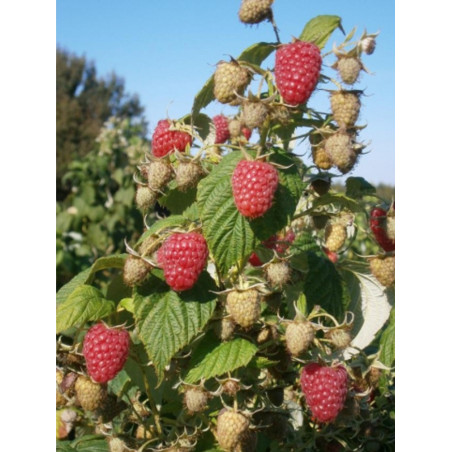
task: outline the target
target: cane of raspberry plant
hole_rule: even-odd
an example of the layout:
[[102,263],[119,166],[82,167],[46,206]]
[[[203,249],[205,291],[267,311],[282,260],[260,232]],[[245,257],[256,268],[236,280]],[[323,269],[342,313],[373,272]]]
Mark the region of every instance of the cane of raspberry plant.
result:
[[207,244],[204,238],[200,233],[193,232],[187,233],[174,233],[167,238],[158,252],[158,262],[162,266],[167,284],[175,291],[184,291],[192,288],[198,279],[207,262],[208,252]]
[[274,196],[278,185],[279,179],[277,170],[270,164],[265,162],[242,160],[238,164],[234,170],[232,176],[232,188],[235,204],[240,213],[244,216],[251,219],[257,218],[262,216],[269,210],[272,205]]
[[217,115],[212,118],[213,123],[215,127],[215,139],[214,144],[222,144],[226,142],[230,138],[229,123],[228,118],[223,115]]
[[301,386],[306,399],[307,404],[311,411],[314,418],[321,423],[326,423],[333,422],[344,406],[348,388],[348,377],[346,369],[341,365],[334,367],[323,365],[316,363],[310,363],[303,368],[301,376]]
[[162,157],[175,151],[184,152],[187,146],[192,144],[192,136],[186,132],[178,130],[170,130],[172,125],[172,121],[166,119],[158,121],[152,137],[152,154],[156,157]]
[[130,343],[129,334],[124,328],[111,328],[102,323],[97,323],[89,329],[85,336],[83,346],[83,354],[85,358],[88,374],[95,382],[104,383],[113,379],[122,369],[128,357]]
[[319,48],[314,44],[307,42],[296,40],[294,42],[283,45],[276,50],[275,71],[275,77],[276,85],[284,102],[287,104],[295,106],[307,102],[315,88],[319,78],[322,60]]
[[220,102],[226,104],[237,105],[239,101],[236,94],[242,95],[245,89],[251,81],[251,75],[247,68],[240,65],[237,61],[234,60],[230,62],[221,61],[217,66],[214,76],[214,97]]

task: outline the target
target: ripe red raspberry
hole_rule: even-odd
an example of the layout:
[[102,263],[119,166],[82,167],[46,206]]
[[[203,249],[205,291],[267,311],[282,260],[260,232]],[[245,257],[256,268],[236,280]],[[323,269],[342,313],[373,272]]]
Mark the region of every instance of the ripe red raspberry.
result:
[[248,141],[250,139],[252,132],[249,128],[245,127],[244,126],[241,130],[243,135],[246,139]]
[[172,121],[166,120],[160,120],[155,129],[152,138],[152,152],[155,157],[162,157],[172,152],[176,149],[183,153],[187,145],[192,143],[192,138],[188,133],[175,130],[169,130]]
[[348,377],[346,369],[342,366],[330,367],[321,365],[317,363],[310,363],[303,368],[301,376],[301,384],[302,390],[306,397],[306,401],[314,417],[320,422],[330,422],[334,421],[338,414],[343,409],[347,393],[347,389]]
[[[283,238],[277,235],[273,235],[268,239],[262,242],[263,246],[268,249],[274,249],[279,255],[283,255],[287,249],[288,249],[295,238],[295,234],[293,230],[289,229]],[[254,251],[249,258],[249,263],[254,266],[259,266],[263,265],[263,263]]]
[[229,126],[229,122],[226,116],[222,115],[217,115],[212,118],[215,128],[216,135],[215,136],[215,144],[221,144],[226,142],[230,137]]
[[322,60],[319,48],[314,44],[308,42],[298,41],[280,46],[276,52],[275,69],[275,75],[276,85],[284,102],[290,105],[298,105],[307,102],[313,91],[319,78]]
[[278,172],[271,164],[259,161],[253,161],[241,160],[233,171],[232,180],[232,186],[234,201],[239,211],[243,216],[253,219],[262,216],[271,207],[278,184]]
[[208,253],[207,243],[202,235],[196,232],[189,233],[174,233],[167,239],[159,250],[157,258],[164,271],[164,276],[167,283],[174,291],[183,291],[192,288],[206,264]]
[[387,252],[395,250],[395,240],[389,238],[387,234],[386,227],[386,221],[387,213],[384,209],[379,207],[375,207],[371,212],[370,221],[370,227],[372,231],[375,238],[381,247]]
[[129,334],[124,328],[110,328],[102,323],[98,323],[90,328],[85,337],[83,347],[83,354],[85,358],[88,373],[93,380],[99,383],[105,383],[114,378],[122,369],[127,359],[130,345]]

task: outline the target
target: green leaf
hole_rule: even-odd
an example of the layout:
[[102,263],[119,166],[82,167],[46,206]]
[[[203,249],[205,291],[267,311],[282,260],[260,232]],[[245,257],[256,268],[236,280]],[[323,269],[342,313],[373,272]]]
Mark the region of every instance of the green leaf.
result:
[[247,62],[255,65],[260,66],[263,61],[276,49],[277,43],[272,43],[260,42],[252,45],[243,51],[240,55],[236,60],[243,62]]
[[339,16],[331,15],[320,15],[308,21],[299,37],[300,40],[314,43],[321,49],[323,48],[334,31],[338,28],[343,31],[341,24],[341,19]]
[[204,328],[214,311],[216,303],[216,296],[210,291],[217,289],[207,272],[203,272],[193,289],[179,293],[173,291],[161,292],[155,291],[140,301],[141,309],[136,313],[139,318],[139,334],[148,355],[155,367],[160,382],[162,381],[165,367],[177,351],[186,345]]
[[224,157],[218,166],[204,179],[198,184],[198,206],[203,226],[203,232],[211,252],[220,271],[224,274],[233,266],[249,256],[257,246],[258,242],[267,239],[287,225],[295,211],[297,203],[305,186],[300,177],[297,166],[300,161],[292,154],[275,152],[270,157],[271,161],[288,168],[278,169],[279,183],[274,199],[273,205],[265,215],[260,218],[249,220],[239,213],[233,199],[231,180],[232,174],[238,162],[243,159],[241,152],[232,152]]
[[76,451],[85,452],[109,452],[109,447],[107,442],[104,437],[95,435],[88,435],[77,439],[77,440],[73,441],[72,446]]
[[232,193],[231,180],[233,170],[242,157],[241,152],[232,152],[223,158],[219,165],[205,178],[198,185],[198,205],[203,226],[203,234],[208,244],[209,249],[213,255],[216,263],[220,270],[225,273],[235,264],[245,256],[250,254],[256,246],[255,236],[248,220],[239,213],[235,205]]
[[345,184],[346,186],[346,196],[352,198],[362,198],[363,196],[375,194],[377,189],[361,177],[348,177]]
[[312,207],[303,213],[307,214],[315,210],[319,207],[330,204],[335,204],[352,212],[364,212],[365,208],[359,203],[354,199],[350,198],[345,195],[341,193],[328,193],[315,199],[312,204]]
[[198,206],[196,202],[195,202],[190,205],[190,206],[186,208],[182,214],[183,216],[189,220],[194,221],[198,220],[199,218],[199,211]]
[[176,188],[172,188],[164,196],[159,197],[159,204],[165,207],[170,211],[172,215],[179,215],[183,213],[196,199],[196,188],[191,188],[184,192],[182,192]]
[[380,339],[380,355],[379,360],[388,367],[392,367],[394,363],[395,359],[395,309],[393,308],[391,312],[389,324],[383,332]]
[[124,254],[107,256],[97,259],[91,267],[89,275],[86,281],[87,284],[91,284],[94,279],[95,273],[102,270],[113,268],[117,268],[122,269],[124,265],[126,259],[128,255],[125,252]]
[[344,314],[344,299],[343,288],[341,278],[334,265],[329,259],[319,256],[313,252],[308,252],[307,257],[309,270],[305,282],[305,294],[309,313],[315,305],[319,305],[329,313],[333,315],[336,319],[341,320]]
[[248,364],[258,350],[256,346],[247,340],[240,338],[222,343],[205,356],[203,360],[195,367],[191,369],[184,380],[188,383],[195,383],[203,378],[208,379],[234,370]]
[[58,305],[62,303],[67,299],[69,295],[71,295],[74,290],[81,285],[85,284],[91,272],[91,268],[87,268],[75,276],[66,284],[59,289],[56,295],[56,304]]
[[140,245],[146,238],[150,236],[161,232],[166,229],[170,229],[178,227],[182,227],[188,223],[190,223],[188,219],[181,215],[170,215],[170,216],[157,221],[151,225],[151,227],[144,233],[142,235],[136,244],[136,246]]
[[108,315],[114,311],[115,307],[114,302],[107,300],[99,290],[89,285],[81,285],[72,292],[65,301],[57,306],[56,321],[56,332],[58,333],[71,327],[81,325],[90,320],[98,320]]
[[207,81],[201,90],[196,94],[192,108],[192,117],[195,118],[199,113],[201,109],[205,107],[211,102],[215,99],[214,94],[214,79],[213,74]]
[[189,113],[179,120],[188,125],[192,125],[196,130],[196,131],[203,140],[206,139],[210,132],[211,124],[211,120],[209,116],[205,114],[198,114],[194,115]]

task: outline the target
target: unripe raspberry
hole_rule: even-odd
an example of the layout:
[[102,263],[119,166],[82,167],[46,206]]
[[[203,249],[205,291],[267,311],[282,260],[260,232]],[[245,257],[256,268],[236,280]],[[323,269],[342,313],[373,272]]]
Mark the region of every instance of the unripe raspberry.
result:
[[100,409],[105,402],[108,395],[107,390],[107,386],[104,384],[95,383],[88,378],[84,376],[79,376],[75,383],[75,391],[79,402],[84,411],[94,411]]
[[125,452],[129,450],[126,445],[124,441],[117,437],[107,437],[108,446],[109,448],[109,452]]
[[223,115],[217,115],[212,118],[215,128],[215,144],[221,144],[226,142],[230,138],[229,123],[228,118]]
[[242,131],[241,132],[242,126],[241,121],[237,119],[233,119],[229,121],[228,128],[231,138],[237,138],[241,135]]
[[325,231],[325,246],[328,250],[332,252],[336,252],[340,250],[343,246],[347,238],[347,233],[345,225],[340,222],[331,223],[331,222],[327,224]]
[[248,129],[252,129],[261,127],[268,116],[269,112],[268,107],[263,103],[259,101],[244,101],[242,106],[243,122]]
[[270,287],[274,288],[279,289],[283,288],[290,280],[291,276],[291,272],[289,264],[284,261],[279,262],[274,262],[265,267],[265,274],[266,278],[269,283]]
[[167,184],[172,180],[173,174],[171,167],[168,163],[160,160],[153,160],[148,166],[147,171],[148,187],[155,191],[160,191],[164,189]]
[[340,128],[349,128],[355,125],[356,122],[359,115],[361,104],[359,97],[356,91],[344,91],[342,90],[333,92],[330,96],[330,102],[333,118]]
[[272,121],[278,124],[285,125],[287,125],[290,121],[291,117],[291,113],[289,108],[284,105],[273,105],[270,110],[270,117]]
[[249,418],[240,412],[229,410],[222,410],[217,418],[216,437],[221,448],[229,452],[234,452],[242,450],[241,443],[247,439],[250,423]]
[[201,388],[193,387],[186,390],[184,394],[184,404],[188,412],[191,414],[199,412],[204,411],[207,407],[209,396],[207,392]]
[[146,237],[139,246],[138,250],[141,256],[150,256],[154,253],[156,249],[159,244],[159,238],[155,235],[151,235],[147,237]]
[[186,191],[190,188],[195,187],[204,174],[202,167],[199,164],[191,162],[180,162],[176,169],[176,180],[179,191]]
[[265,20],[271,20],[272,16],[272,11],[271,6],[274,0],[242,0],[239,12],[239,17],[240,21],[246,24],[256,24],[261,22]]
[[261,297],[258,291],[254,289],[248,289],[250,290],[240,291],[235,290],[228,293],[226,301],[226,308],[228,312],[232,317],[236,323],[246,329],[248,329],[258,321],[260,317],[261,307]]
[[150,264],[143,260],[135,256],[130,255],[126,259],[123,270],[123,280],[126,285],[130,287],[141,285],[144,281],[152,268]]
[[368,55],[374,54],[373,53],[376,47],[376,40],[375,38],[371,36],[367,36],[367,37],[363,39],[360,43],[361,50]]
[[251,80],[250,72],[235,61],[227,62],[222,61],[217,66],[214,76],[214,95],[217,100],[222,103],[234,105],[237,105],[238,101],[237,94],[242,95],[245,89]]
[[234,332],[236,324],[231,318],[226,317],[216,322],[215,322],[213,327],[215,333],[222,341],[226,341],[231,338]]
[[339,170],[343,174],[345,174],[352,170],[357,160],[357,154],[354,149],[352,138],[347,133],[338,132],[327,138],[325,142],[325,150],[330,156],[333,163]]
[[228,379],[222,383],[222,388],[223,392],[231,396],[235,395],[240,389],[240,385],[238,381],[232,379]]
[[137,429],[135,433],[135,438],[141,440],[149,440],[154,438],[158,435],[156,435],[155,427],[153,426],[146,426],[142,424],[140,424]]
[[343,349],[349,346],[351,341],[351,337],[350,333],[348,329],[340,328],[334,328],[326,333],[326,337],[330,340],[335,348],[339,349]]
[[56,407],[59,408],[64,406],[68,403],[66,399],[63,395],[63,393],[60,389],[60,384],[62,383],[64,375],[63,374],[59,369],[56,369]]
[[370,259],[370,268],[372,273],[381,284],[386,287],[390,287],[394,284],[395,280],[395,256],[386,256],[384,257],[379,257]]
[[274,325],[270,325],[265,327],[258,333],[256,340],[258,344],[264,344],[264,343],[272,340],[276,340],[278,337],[278,333],[276,328]]
[[147,211],[151,209],[154,205],[156,201],[158,196],[156,192],[147,186],[138,186],[136,190],[135,199],[137,205],[139,209],[143,211]]
[[389,240],[395,241],[395,209],[396,208],[392,207],[387,212],[385,228],[387,236]]
[[290,354],[294,356],[298,356],[303,353],[308,349],[312,342],[314,338],[315,334],[314,329],[311,324],[307,321],[295,321],[288,324],[285,334],[286,346]]
[[362,64],[360,60],[356,58],[352,57],[341,57],[337,62],[337,69],[343,82],[350,85],[354,84],[357,80],[359,75],[362,68]]
[[311,149],[311,153],[314,164],[319,168],[325,170],[331,169],[333,165],[333,161],[329,153],[325,149],[324,145],[320,145],[318,146],[313,146]]

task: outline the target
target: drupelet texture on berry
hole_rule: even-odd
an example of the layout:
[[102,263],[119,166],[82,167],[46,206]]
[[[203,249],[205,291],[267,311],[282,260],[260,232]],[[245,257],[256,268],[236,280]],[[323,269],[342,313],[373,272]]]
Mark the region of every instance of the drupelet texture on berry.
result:
[[97,323],[89,329],[84,339],[83,352],[85,359],[88,373],[93,380],[99,383],[104,383],[113,379],[122,369],[127,359],[130,345],[129,333],[123,328],[110,328],[102,323]]
[[264,215],[272,205],[275,192],[277,188],[279,179],[277,170],[269,163],[258,161],[253,161],[241,160],[233,171],[232,180],[232,186],[234,201],[239,211],[243,216],[253,219]]
[[347,393],[348,377],[346,369],[340,365],[335,367],[323,366],[317,363],[310,363],[303,368],[301,376],[301,384],[302,390],[305,395],[307,403],[312,413],[314,418],[323,423],[334,421],[341,410],[343,409]]
[[285,103],[291,105],[297,105],[306,103],[314,90],[319,78],[322,60],[319,48],[314,44],[307,42],[297,40],[291,43],[283,45],[276,50],[275,71],[275,75],[276,85]]
[[207,262],[208,252],[207,244],[204,238],[200,233],[194,232],[188,233],[174,233],[165,241],[159,250],[157,256],[158,263],[162,266],[167,284],[175,291],[183,291],[192,288],[198,279]]
[[215,144],[221,144],[226,142],[230,138],[229,123],[228,118],[225,116],[220,114],[213,117],[212,120],[214,124],[215,128]]
[[177,130],[170,130],[171,124],[171,120],[160,120],[157,124],[152,137],[152,152],[155,157],[162,157],[176,150],[180,152],[184,152],[186,146],[192,143],[192,138],[189,133]]

